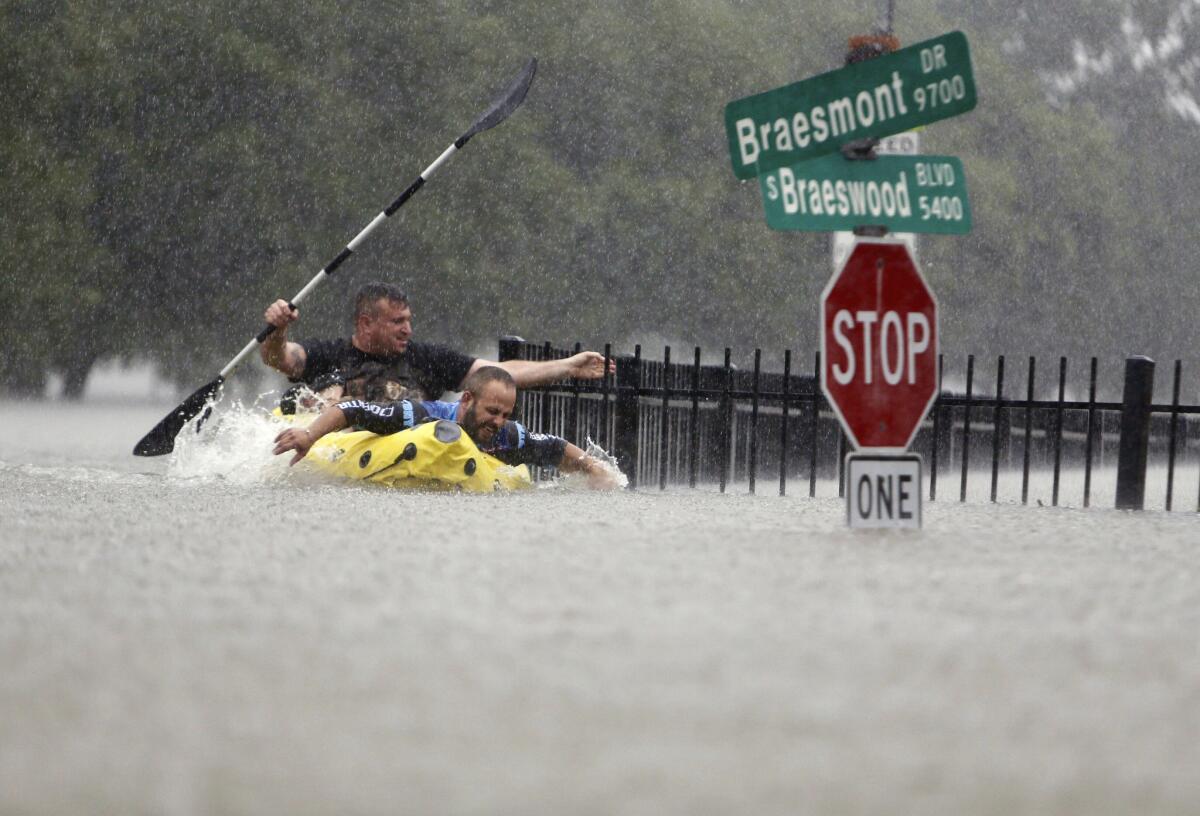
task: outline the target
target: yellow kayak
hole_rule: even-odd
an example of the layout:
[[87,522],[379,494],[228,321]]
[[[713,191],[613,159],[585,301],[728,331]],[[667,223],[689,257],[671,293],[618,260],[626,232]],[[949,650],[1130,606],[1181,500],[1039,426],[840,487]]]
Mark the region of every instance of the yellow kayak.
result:
[[381,436],[367,431],[340,431],[325,435],[312,446],[304,461],[319,471],[354,480],[370,482],[398,488],[453,489],[481,493],[528,488],[533,484],[526,465],[510,466],[479,450],[473,441],[457,423],[439,419],[393,434]]

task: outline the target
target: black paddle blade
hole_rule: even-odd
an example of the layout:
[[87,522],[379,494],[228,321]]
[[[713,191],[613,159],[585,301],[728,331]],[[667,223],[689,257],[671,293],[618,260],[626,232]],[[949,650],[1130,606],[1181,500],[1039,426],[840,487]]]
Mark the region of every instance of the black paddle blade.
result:
[[476,134],[496,126],[506,119],[523,101],[535,75],[537,64],[536,58],[531,58],[506,90],[460,139],[464,142]]
[[223,375],[197,390],[170,413],[136,444],[133,455],[150,457],[165,455],[173,450],[176,436],[187,422],[202,412],[211,400],[217,395],[224,381]]

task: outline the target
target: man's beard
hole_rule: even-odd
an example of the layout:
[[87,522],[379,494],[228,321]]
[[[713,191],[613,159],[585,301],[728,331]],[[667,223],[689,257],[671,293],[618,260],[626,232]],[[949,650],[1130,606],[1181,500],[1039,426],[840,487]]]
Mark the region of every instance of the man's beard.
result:
[[478,418],[475,406],[473,406],[464,412],[462,424],[468,435],[478,445],[487,445],[492,443],[495,438],[494,432],[491,437],[486,439],[481,438],[480,431],[485,430]]

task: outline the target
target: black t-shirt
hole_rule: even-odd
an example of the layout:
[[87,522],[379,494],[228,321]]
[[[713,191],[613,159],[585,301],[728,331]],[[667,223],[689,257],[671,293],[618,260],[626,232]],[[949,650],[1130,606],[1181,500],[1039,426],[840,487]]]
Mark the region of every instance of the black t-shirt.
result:
[[299,343],[306,353],[305,368],[298,380],[318,390],[335,383],[344,384],[346,395],[370,400],[423,399],[438,399],[445,391],[456,391],[476,359],[444,346],[414,341],[410,341],[405,352],[398,355],[374,355],[358,350],[347,337],[333,340],[306,341]]

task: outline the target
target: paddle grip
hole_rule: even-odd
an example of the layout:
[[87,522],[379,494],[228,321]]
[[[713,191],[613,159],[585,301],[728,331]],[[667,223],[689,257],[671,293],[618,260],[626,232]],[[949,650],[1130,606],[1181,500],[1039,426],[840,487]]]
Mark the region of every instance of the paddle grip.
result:
[[[260,344],[266,340],[276,329],[277,327],[271,324],[267,324],[256,336],[256,341]],[[296,311],[296,307],[292,301],[288,301],[289,308],[294,312]]]

